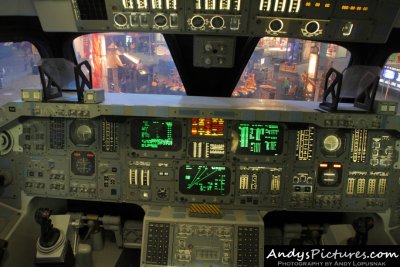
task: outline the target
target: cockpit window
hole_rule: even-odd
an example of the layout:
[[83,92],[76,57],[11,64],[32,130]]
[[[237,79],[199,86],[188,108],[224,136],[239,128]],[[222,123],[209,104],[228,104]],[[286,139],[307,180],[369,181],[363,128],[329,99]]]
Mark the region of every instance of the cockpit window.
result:
[[92,67],[93,75],[93,87],[98,88],[104,88],[107,92],[122,93],[166,94],[171,95],[187,95],[179,75],[163,36],[158,33],[99,33],[84,35],[76,38],[73,43],[76,56],[78,63],[84,60],[88,60]]
[[0,45],[0,99],[4,102],[13,101],[20,98],[21,92],[20,94],[21,89],[36,88],[41,88],[41,86],[37,64],[40,62],[40,56],[35,46],[28,42],[2,42]]
[[385,65],[382,70],[378,89],[376,93],[376,100],[383,100],[390,101],[399,102],[400,90],[400,53],[393,53],[388,59]]
[[272,37],[265,37],[260,40],[253,53],[232,95],[234,97],[262,98],[267,99],[292,100],[321,101],[322,97],[325,75],[331,66],[341,72],[348,66],[350,58],[350,53],[344,48],[337,45],[296,39]]

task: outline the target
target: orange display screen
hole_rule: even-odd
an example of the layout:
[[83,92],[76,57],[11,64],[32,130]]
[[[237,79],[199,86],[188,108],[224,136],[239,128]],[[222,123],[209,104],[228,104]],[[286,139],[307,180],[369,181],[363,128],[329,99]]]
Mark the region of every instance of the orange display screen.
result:
[[223,137],[224,135],[225,122],[224,119],[218,118],[192,118],[191,127],[191,135],[194,136],[202,136],[219,137]]

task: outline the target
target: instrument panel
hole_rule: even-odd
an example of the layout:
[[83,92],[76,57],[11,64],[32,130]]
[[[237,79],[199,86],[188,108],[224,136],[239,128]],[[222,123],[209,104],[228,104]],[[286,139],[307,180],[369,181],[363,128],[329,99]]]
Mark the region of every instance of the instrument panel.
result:
[[[333,115],[309,111],[301,114],[314,114],[308,119],[301,118],[285,119],[299,111],[268,111],[266,116],[258,119],[243,119],[242,109],[232,109],[240,118],[229,118],[232,113],[219,111],[219,116],[187,116],[187,108],[178,108],[173,112],[176,116],[166,117],[137,115],[104,115],[86,117],[87,113],[70,112],[67,107],[62,108],[66,114],[48,118],[49,111],[57,113],[55,109],[59,104],[44,103],[40,110],[46,117],[39,115],[22,116],[2,130],[2,136],[10,136],[12,143],[21,147],[20,151],[6,147],[0,151],[0,162],[19,161],[18,167],[13,164],[4,171],[18,177],[20,188],[30,195],[35,196],[135,203],[141,205],[149,204],[186,207],[192,203],[208,203],[221,205],[225,209],[273,210],[279,209],[298,210],[355,211],[359,210],[384,211],[390,206],[398,185],[398,130],[382,127],[383,116],[352,114],[334,117],[339,121],[333,121]],[[117,107],[104,105],[105,111]],[[21,127],[19,132],[13,131],[11,127]],[[200,107],[201,114],[211,114]],[[71,108],[84,106],[63,104]],[[87,110],[99,110],[89,105]],[[358,120],[363,127],[354,126]]]
[[[108,31],[160,32],[165,33],[186,33],[249,36],[270,36],[337,41],[362,42],[385,42],[390,32],[400,7],[400,2],[393,0],[384,1],[374,0],[259,0],[255,1],[245,0],[192,0],[188,1],[178,0],[101,0],[94,2],[90,2],[83,0],[71,0],[71,16],[75,17],[76,31],[83,32]],[[46,18],[42,17],[41,23],[46,25]],[[47,10],[43,9],[39,14],[45,14]],[[44,28],[51,28],[44,25]]]

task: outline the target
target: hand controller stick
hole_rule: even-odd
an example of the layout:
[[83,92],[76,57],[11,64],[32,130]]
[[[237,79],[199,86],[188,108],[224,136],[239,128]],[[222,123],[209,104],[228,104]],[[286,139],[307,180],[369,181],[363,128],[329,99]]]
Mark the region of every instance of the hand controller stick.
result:
[[36,211],[35,216],[35,220],[41,227],[41,234],[39,240],[39,245],[44,248],[50,248],[54,246],[56,244],[60,237],[60,230],[56,228],[54,228],[52,224],[52,220],[50,218],[51,214],[51,210],[50,210],[46,208],[40,208]]

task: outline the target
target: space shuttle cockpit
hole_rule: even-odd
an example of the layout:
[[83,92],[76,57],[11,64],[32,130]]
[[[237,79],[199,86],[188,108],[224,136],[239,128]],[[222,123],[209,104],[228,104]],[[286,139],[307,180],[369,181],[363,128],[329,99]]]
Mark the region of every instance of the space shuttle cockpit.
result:
[[255,267],[271,264],[270,248],[365,248],[376,245],[396,250],[400,242],[400,126],[398,122],[399,60],[395,53],[400,51],[395,39],[398,32],[400,2],[393,0],[305,0],[227,0],[22,0],[0,5],[0,57],[0,265],[7,267],[22,266],[72,266],[91,267],[114,266]]

